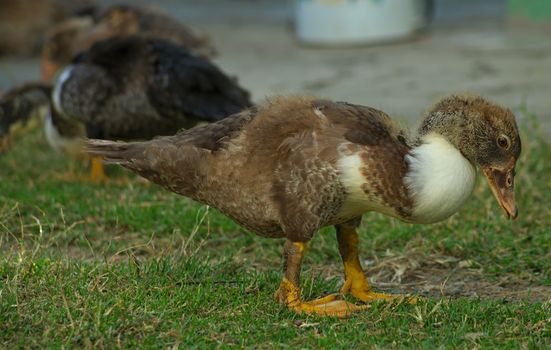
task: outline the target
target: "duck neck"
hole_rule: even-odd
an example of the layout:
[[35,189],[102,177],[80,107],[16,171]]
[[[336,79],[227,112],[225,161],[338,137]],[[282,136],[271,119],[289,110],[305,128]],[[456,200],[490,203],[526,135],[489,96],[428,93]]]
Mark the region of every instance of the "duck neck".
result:
[[476,169],[448,139],[441,134],[434,132],[430,132],[421,136],[417,144],[406,157],[409,169],[404,179],[405,184],[413,203],[411,222],[430,223],[443,220],[457,212],[469,197],[474,187],[476,176]]
[[61,116],[52,108],[48,108],[44,124],[46,139],[50,145],[55,151],[65,153],[70,155],[77,156],[82,152],[82,141],[86,135],[85,128],[83,124],[73,120],[69,120]]

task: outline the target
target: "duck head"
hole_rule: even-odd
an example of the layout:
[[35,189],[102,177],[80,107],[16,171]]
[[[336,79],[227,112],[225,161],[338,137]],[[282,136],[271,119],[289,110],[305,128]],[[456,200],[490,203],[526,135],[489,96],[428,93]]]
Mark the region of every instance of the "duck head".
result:
[[515,188],[514,184],[515,166],[521,151],[521,142],[514,115],[512,111],[491,102],[479,96],[460,96],[456,95],[444,98],[430,109],[419,130],[421,136],[434,132],[443,136],[462,153],[464,157],[474,165],[480,168],[485,176],[496,199],[508,218],[516,219],[518,211],[515,201]]

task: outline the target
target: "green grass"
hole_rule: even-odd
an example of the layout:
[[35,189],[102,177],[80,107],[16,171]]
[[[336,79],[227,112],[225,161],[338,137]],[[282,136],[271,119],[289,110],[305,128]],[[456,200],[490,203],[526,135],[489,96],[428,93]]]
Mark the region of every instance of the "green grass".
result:
[[[184,348],[242,347],[329,348],[551,348],[551,146],[542,141],[535,125],[524,125],[523,152],[517,171],[517,197],[521,217],[515,223],[505,220],[484,181],[479,181],[473,197],[459,214],[437,225],[407,225],[377,214],[366,214],[361,229],[361,256],[376,289],[425,295],[416,305],[400,303],[374,303],[370,310],[343,320],[293,314],[272,299],[280,280],[282,241],[258,238],[212,209],[145,183],[120,168],[108,168],[114,181],[105,185],[62,181],[58,175],[68,170],[70,161],[50,151],[39,129],[18,140],[13,150],[0,158],[0,348],[83,348],[165,348],[174,346]],[[342,282],[342,273],[333,230],[327,227],[315,236],[303,267],[303,296],[307,299],[338,290]],[[76,171],[84,174],[86,167],[78,164]],[[116,181],[129,176],[128,184]]]

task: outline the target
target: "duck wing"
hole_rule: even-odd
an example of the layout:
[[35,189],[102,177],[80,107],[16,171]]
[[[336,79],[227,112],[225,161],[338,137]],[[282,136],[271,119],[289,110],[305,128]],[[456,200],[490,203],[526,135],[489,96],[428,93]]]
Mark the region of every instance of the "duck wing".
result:
[[163,41],[150,40],[152,71],[152,79],[148,89],[148,96],[152,104],[161,115],[170,116],[178,115],[202,121],[213,122],[238,112],[252,105],[249,93],[237,84],[236,79],[227,75],[211,62],[203,58],[195,56],[183,48]]

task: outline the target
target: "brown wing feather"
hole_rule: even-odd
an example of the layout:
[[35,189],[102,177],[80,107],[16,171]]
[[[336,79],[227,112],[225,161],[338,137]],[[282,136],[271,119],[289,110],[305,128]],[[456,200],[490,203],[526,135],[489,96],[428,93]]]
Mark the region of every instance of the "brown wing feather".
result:
[[[365,107],[301,97],[272,99],[257,108],[230,117],[219,122],[181,132],[171,137],[162,137],[146,142],[126,144],[91,141],[89,152],[107,157],[108,161],[118,163],[173,191],[215,207],[244,226],[263,235],[275,237],[285,236],[294,240],[307,241],[319,227],[336,223],[334,218],[346,199],[346,190],[341,182],[337,162],[342,155],[340,148],[345,144],[364,150],[369,157],[387,148],[391,151],[370,160],[369,168],[359,169],[372,172],[366,176],[384,178],[394,172],[400,174],[404,171],[403,154],[409,148],[400,140],[401,132],[384,113]],[[392,188],[374,196],[385,201],[398,190]],[[378,181],[373,188],[384,188],[385,183]],[[387,183],[391,188],[397,184]]]

